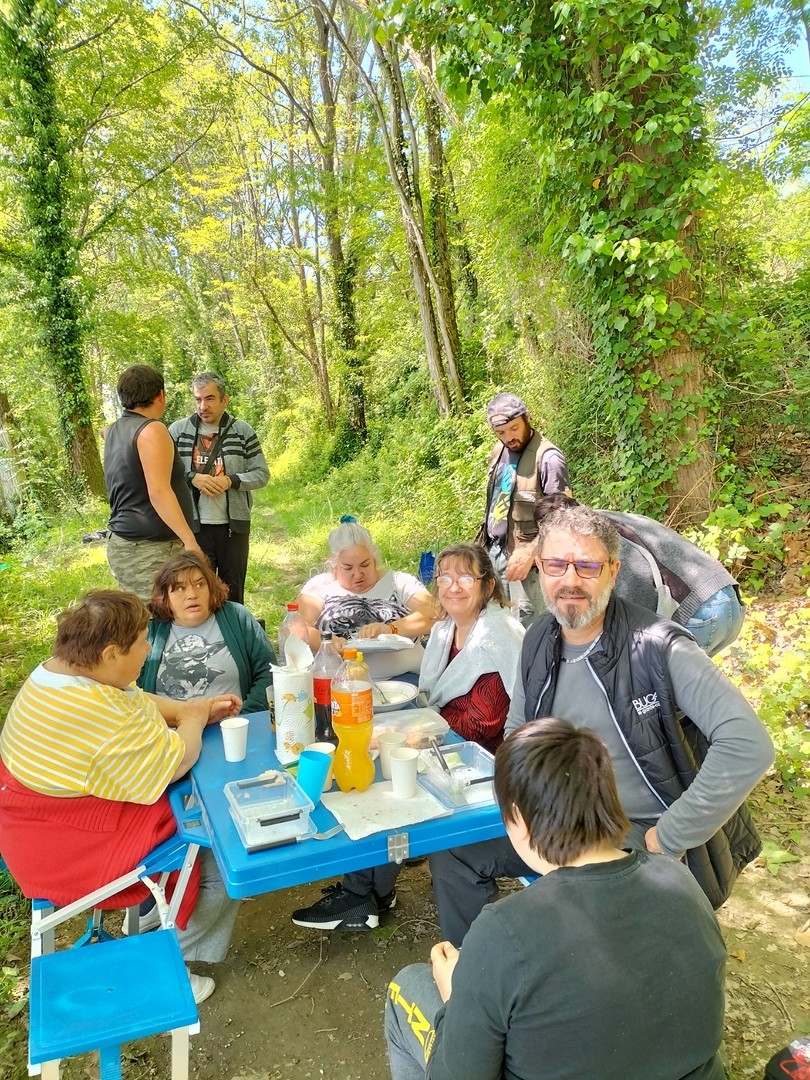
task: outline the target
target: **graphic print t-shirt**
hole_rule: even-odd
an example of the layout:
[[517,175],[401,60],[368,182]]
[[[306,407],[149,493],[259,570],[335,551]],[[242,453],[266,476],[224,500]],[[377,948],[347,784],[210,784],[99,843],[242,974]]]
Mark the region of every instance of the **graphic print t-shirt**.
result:
[[[195,472],[205,468],[209,459],[209,453],[219,431],[219,427],[200,422],[192,452],[192,468]],[[205,524],[228,524],[227,493],[212,497],[200,493],[198,507],[200,521]],[[225,474],[224,463],[220,448],[214,467],[208,471],[211,476],[221,476]]]
[[495,468],[493,492],[488,514],[487,530],[491,541],[498,541],[502,547],[506,546],[508,523],[508,516],[515,484],[517,467],[522,452],[512,452],[505,448]]
[[425,588],[413,575],[396,571],[388,571],[373,587],[363,594],[355,594],[343,588],[331,574],[321,574],[309,580],[302,588],[302,594],[313,596],[322,601],[324,606],[316,622],[318,630],[330,630],[333,634],[348,638],[357,628],[376,622],[386,623],[405,617],[410,613],[406,603],[415,593]]
[[225,644],[214,614],[206,622],[196,627],[181,627],[173,623],[159,667],[156,682],[157,695],[181,701],[223,694],[241,695],[238,667]]

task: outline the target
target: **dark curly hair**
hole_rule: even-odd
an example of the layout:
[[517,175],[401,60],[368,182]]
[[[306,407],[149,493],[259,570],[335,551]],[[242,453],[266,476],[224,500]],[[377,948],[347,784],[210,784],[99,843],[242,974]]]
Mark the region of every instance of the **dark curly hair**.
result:
[[184,551],[170,557],[157,572],[153,585],[151,598],[148,607],[153,617],[161,621],[174,621],[168,598],[181,578],[191,572],[201,573],[209,588],[211,613],[218,611],[228,598],[228,586],[216,575],[207,562],[192,552]]

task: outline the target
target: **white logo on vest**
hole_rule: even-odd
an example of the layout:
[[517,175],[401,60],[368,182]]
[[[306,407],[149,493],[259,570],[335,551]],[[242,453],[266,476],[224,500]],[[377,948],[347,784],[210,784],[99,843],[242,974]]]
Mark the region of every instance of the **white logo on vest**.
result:
[[633,699],[633,705],[638,715],[642,716],[659,708],[659,702],[657,692],[653,692],[642,697]]

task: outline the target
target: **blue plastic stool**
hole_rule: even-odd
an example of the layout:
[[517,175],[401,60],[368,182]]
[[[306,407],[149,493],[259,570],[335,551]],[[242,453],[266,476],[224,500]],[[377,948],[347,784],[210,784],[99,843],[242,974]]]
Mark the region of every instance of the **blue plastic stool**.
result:
[[199,1031],[198,1013],[175,931],[167,929],[83,948],[66,950],[31,958],[29,1060],[30,1066],[41,1066],[42,1080],[59,1080],[59,1059],[94,1050],[100,1051],[101,1080],[121,1080],[121,1044],[170,1030],[172,1037],[172,1080],[188,1080],[189,1035]]

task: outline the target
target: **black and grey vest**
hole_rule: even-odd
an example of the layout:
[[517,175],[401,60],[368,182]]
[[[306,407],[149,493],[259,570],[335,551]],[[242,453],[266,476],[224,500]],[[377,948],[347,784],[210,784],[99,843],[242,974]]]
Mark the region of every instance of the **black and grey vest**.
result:
[[[623,735],[644,776],[667,807],[690,786],[708,750],[708,740],[689,718],[676,706],[665,658],[669,643],[679,636],[689,636],[686,630],[614,595],[607,608],[601,648],[588,661],[603,687]],[[740,871],[761,852],[761,843],[747,804],[743,804],[717,833],[703,845],[687,852],[684,860],[715,909],[724,904]],[[521,658],[521,672],[525,693],[525,720],[552,714],[552,706],[561,659],[562,636],[559,624],[550,614],[532,626],[525,637]]]

